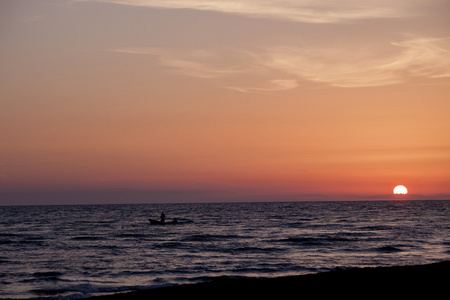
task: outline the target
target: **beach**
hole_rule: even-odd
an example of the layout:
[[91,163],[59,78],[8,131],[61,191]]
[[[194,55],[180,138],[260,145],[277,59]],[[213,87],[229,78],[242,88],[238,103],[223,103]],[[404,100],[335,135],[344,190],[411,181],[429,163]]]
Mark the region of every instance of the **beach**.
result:
[[341,269],[321,273],[273,278],[257,279],[231,278],[220,278],[204,283],[178,285],[151,289],[89,298],[94,300],[146,299],[161,298],[165,297],[171,299],[190,297],[197,299],[209,299],[213,297],[251,298],[256,299],[260,297],[272,297],[307,298],[323,297],[337,299],[433,299],[441,298],[449,292],[448,280],[450,272],[450,260],[426,265],[386,267]]

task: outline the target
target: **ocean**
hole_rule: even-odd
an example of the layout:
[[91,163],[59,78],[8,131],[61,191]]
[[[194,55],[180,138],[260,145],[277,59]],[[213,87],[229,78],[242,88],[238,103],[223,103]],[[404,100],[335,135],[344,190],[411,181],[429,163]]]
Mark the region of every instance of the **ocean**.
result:
[[[342,268],[417,265],[443,261],[450,259],[450,201],[428,201],[309,202],[168,204],[41,206],[14,206],[0,207],[0,298],[30,299],[34,298],[57,299],[76,299],[99,295],[171,285],[201,282],[221,277],[241,277],[262,278],[315,273]],[[158,219],[163,211],[168,221],[177,218],[178,224],[151,225],[148,218]]]

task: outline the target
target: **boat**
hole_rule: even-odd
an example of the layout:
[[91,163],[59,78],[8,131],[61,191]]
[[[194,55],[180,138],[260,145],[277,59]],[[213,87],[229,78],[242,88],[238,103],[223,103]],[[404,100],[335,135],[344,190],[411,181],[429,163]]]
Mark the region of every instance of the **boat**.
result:
[[175,218],[173,221],[169,221],[163,222],[159,220],[149,219],[148,219],[151,225],[164,225],[177,224],[178,222]]

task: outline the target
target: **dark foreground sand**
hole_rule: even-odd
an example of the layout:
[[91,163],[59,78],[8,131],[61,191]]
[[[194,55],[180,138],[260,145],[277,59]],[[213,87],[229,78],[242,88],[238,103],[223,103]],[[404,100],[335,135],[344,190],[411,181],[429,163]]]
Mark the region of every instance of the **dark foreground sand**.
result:
[[154,289],[90,298],[95,300],[144,299],[209,299],[224,299],[229,297],[236,299],[253,299],[274,297],[276,299],[284,298],[291,299],[311,299],[322,297],[321,299],[450,299],[450,260],[439,263],[417,266],[385,267],[339,270],[314,274],[266,279],[240,279],[220,278],[208,283],[200,283],[158,288]]

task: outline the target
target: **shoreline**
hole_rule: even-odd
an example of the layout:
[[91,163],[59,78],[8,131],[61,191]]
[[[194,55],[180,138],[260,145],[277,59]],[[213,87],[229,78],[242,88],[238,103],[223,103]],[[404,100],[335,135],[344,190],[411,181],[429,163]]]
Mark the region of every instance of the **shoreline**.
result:
[[102,296],[94,296],[87,299],[94,300],[150,299],[154,297],[167,297],[171,299],[186,297],[192,297],[198,299],[209,299],[214,296],[240,298],[255,297],[326,297],[342,299],[389,299],[426,298],[448,294],[449,290],[448,281],[450,273],[450,260],[441,262],[423,265],[356,268],[293,276],[255,279],[249,278],[217,278],[210,282],[161,287],[152,289],[126,292]]

